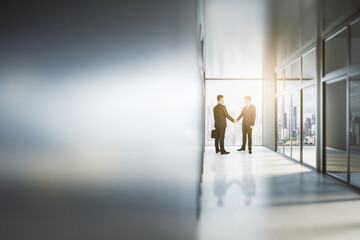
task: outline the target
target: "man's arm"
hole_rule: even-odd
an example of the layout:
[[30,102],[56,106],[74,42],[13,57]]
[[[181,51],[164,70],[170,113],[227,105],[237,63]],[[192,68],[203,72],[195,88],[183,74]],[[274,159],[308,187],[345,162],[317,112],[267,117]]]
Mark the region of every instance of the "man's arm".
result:
[[229,115],[225,106],[223,106],[223,113],[226,117],[227,118],[232,122],[234,122],[234,119]]
[[237,119],[236,118],[237,123],[244,115],[244,107],[241,113]]

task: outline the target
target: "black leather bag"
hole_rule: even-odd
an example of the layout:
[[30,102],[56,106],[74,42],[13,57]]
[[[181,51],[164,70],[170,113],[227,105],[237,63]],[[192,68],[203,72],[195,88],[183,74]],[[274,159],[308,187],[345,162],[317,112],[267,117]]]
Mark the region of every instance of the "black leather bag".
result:
[[216,129],[215,129],[211,131],[211,138],[216,138],[217,133]]

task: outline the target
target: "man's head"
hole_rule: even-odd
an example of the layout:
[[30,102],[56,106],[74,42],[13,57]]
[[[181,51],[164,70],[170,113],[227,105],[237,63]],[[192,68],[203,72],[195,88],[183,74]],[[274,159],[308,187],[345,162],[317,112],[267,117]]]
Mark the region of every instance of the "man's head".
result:
[[251,102],[251,97],[250,96],[246,96],[245,98],[244,96],[244,101],[246,105],[250,104]]
[[224,104],[224,99],[223,95],[218,95],[217,98],[218,102],[222,104]]

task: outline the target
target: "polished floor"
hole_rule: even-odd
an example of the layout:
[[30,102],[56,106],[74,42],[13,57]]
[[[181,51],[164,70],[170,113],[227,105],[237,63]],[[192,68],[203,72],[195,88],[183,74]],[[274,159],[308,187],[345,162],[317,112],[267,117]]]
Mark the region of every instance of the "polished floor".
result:
[[201,202],[201,209],[198,233],[198,240],[239,240],[243,239],[250,240],[295,240],[299,239],[316,240],[326,239],[331,240],[360,240],[360,194],[339,181],[298,164],[282,156],[263,147],[254,147],[252,156],[245,152],[237,152],[235,147],[226,149],[232,153],[228,155],[215,154],[213,147],[207,147],[205,152]]

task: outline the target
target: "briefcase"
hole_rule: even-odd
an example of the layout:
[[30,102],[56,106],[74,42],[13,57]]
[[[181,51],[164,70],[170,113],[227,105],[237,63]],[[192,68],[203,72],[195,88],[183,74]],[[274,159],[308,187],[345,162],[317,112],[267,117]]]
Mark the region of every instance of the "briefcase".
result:
[[211,131],[211,138],[216,138],[217,133],[216,129],[215,129]]

